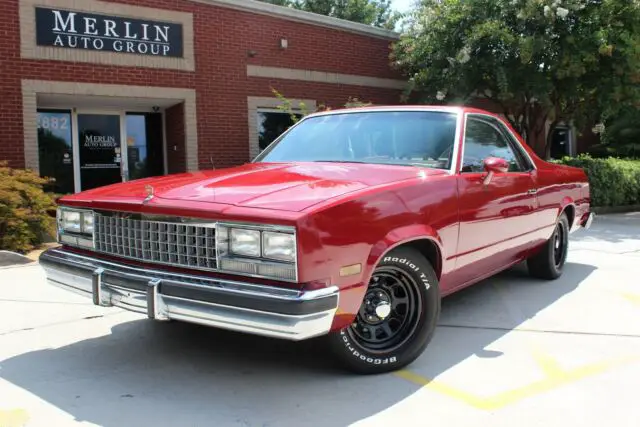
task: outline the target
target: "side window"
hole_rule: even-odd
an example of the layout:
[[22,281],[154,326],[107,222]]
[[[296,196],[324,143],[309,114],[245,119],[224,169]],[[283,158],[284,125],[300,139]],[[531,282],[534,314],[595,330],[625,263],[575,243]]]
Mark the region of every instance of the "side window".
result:
[[497,130],[494,126],[483,120],[470,116],[467,121],[465,135],[463,161],[462,164],[462,172],[471,173],[484,172],[484,167],[483,162],[488,157],[497,157],[505,159],[510,164],[509,172],[519,172],[524,170],[515,152],[504,135]]

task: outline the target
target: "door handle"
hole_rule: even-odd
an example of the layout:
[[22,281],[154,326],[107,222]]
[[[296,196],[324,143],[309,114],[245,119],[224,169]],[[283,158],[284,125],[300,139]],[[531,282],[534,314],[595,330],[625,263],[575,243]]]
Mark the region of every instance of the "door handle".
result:
[[537,189],[530,189],[526,192],[529,194],[534,195],[532,194],[537,194]]

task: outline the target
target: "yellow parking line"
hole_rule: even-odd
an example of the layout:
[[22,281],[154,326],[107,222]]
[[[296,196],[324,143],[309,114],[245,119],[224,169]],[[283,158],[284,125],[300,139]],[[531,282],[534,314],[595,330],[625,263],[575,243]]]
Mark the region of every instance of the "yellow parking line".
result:
[[[482,410],[492,410],[499,409],[527,398],[547,392],[577,381],[600,374],[616,367],[640,361],[640,355],[619,358],[594,363],[571,369],[563,369],[556,359],[543,350],[542,343],[537,339],[529,337],[526,344],[530,349],[532,357],[544,375],[541,379],[525,385],[490,396],[480,396],[443,383],[437,380],[426,378],[408,370],[397,371],[395,375],[427,389],[452,398]],[[626,294],[623,296],[632,302],[640,305],[640,295]],[[504,290],[493,284],[499,296],[505,300],[505,304],[509,304]]]
[[29,416],[26,410],[21,409],[5,410],[0,410],[0,427],[21,427],[25,426],[29,419]]
[[633,294],[627,293],[623,293],[622,296],[626,299],[635,304],[640,305],[640,295]]
[[595,363],[568,370],[561,369],[557,362],[548,356],[539,361],[545,366],[545,378],[515,389],[505,391],[492,396],[485,397],[476,395],[421,376],[407,370],[397,371],[395,375],[423,387],[458,400],[476,408],[484,410],[492,410],[499,409],[522,400],[560,387],[576,381],[602,373],[616,366],[621,366],[635,362],[640,361],[640,355],[618,358],[607,361]]
[[548,378],[561,376],[564,372],[557,360],[548,354],[542,351],[542,349],[536,346],[537,347],[532,348],[532,356],[537,364],[540,368],[545,374]]

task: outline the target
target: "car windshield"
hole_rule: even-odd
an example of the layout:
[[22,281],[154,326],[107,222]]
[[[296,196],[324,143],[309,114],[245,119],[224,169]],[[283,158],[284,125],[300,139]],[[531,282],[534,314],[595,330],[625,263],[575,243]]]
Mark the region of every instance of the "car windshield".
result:
[[457,113],[437,111],[366,111],[360,112],[339,113],[306,118],[265,149],[254,162],[323,162],[350,162],[422,166],[443,169],[449,169],[451,165],[457,122]]

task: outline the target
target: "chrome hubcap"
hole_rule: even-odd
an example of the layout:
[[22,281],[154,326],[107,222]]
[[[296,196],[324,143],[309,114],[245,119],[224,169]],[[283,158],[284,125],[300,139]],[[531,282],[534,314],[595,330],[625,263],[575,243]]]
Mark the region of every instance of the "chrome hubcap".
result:
[[384,301],[381,301],[375,308],[375,312],[377,317],[383,320],[388,317],[391,312],[391,306],[388,302]]

